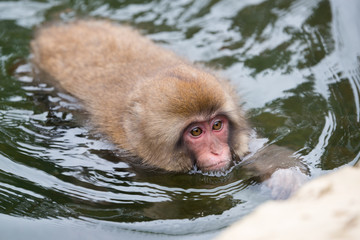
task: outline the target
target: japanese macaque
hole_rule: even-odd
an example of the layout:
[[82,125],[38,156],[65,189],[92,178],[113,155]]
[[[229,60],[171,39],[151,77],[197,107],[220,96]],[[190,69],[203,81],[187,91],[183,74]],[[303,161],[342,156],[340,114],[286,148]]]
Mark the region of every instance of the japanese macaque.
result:
[[[183,172],[191,170],[194,166],[203,171],[223,171],[229,167],[234,158],[242,158],[248,151],[248,143],[249,127],[239,104],[239,100],[229,83],[210,70],[195,66],[171,52],[158,46],[129,27],[121,26],[105,21],[88,20],[47,26],[39,30],[31,44],[34,65],[42,72],[56,81],[61,88],[80,99],[85,108],[90,114],[93,125],[101,132],[108,136],[117,146],[142,159],[143,164],[168,171]],[[266,171],[269,176],[279,168],[287,168],[295,166],[304,167],[297,161],[280,159],[276,159],[276,163],[248,164],[259,171]],[[280,166],[279,162],[287,162]]]

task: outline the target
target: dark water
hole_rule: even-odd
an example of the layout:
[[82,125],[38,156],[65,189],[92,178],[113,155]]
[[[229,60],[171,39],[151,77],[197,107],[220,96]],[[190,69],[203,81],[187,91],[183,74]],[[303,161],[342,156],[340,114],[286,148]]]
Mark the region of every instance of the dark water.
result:
[[193,61],[223,70],[242,96],[254,129],[262,139],[254,140],[254,145],[270,142],[293,149],[309,166],[313,178],[345,165],[354,165],[360,158],[360,23],[358,19],[360,4],[357,0],[296,0],[260,0],[146,1],[87,1],[83,0],[65,1],[0,1],[0,239],[50,239],[110,239],[135,238],[158,239],[212,239],[220,230],[248,213],[261,203],[270,199],[268,192],[243,174],[241,168],[235,168],[225,176],[217,177],[198,174],[160,174],[138,170],[118,160],[112,151],[112,145],[93,133],[84,123],[86,116],[80,114],[75,100],[44,84],[36,83],[32,77],[29,62],[29,43],[33,35],[33,30],[43,22],[88,17],[104,18],[132,25],[160,44]]

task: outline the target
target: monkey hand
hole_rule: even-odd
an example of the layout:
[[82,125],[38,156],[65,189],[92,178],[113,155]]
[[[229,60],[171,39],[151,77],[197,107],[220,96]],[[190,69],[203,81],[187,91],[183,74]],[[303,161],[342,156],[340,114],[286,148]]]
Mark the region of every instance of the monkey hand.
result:
[[279,169],[274,172],[269,179],[264,182],[264,186],[270,189],[271,195],[274,199],[285,199],[289,197],[298,189],[308,180],[308,176],[303,173],[296,167],[285,169]]

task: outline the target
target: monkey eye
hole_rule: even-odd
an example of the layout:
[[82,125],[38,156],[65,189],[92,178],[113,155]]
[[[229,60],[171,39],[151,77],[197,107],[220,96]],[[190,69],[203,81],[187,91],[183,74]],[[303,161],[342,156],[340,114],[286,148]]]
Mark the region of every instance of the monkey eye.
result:
[[202,133],[202,132],[201,128],[197,127],[193,128],[190,132],[191,135],[196,137],[201,135]]
[[216,121],[213,125],[212,129],[215,130],[220,130],[221,129],[223,125],[222,121],[218,120],[219,121]]

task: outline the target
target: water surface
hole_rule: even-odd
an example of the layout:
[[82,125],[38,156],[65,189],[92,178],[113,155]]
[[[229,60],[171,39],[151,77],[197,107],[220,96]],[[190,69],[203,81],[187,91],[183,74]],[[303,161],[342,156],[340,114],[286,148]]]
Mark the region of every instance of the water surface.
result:
[[241,167],[236,167],[226,175],[220,177],[197,174],[165,174],[143,171],[130,166],[116,156],[113,145],[92,131],[86,123],[87,116],[79,110],[79,105],[74,98],[58,91],[51,86],[33,79],[29,62],[29,43],[36,28],[44,22],[92,17],[111,20],[134,26],[159,44],[193,61],[221,70],[231,81],[241,96],[258,139],[255,143],[273,143],[290,148],[308,165],[314,178],[343,166],[356,164],[360,156],[360,98],[360,24],[357,20],[360,4],[355,0],[342,1],[338,0],[299,0],[295,1],[275,0],[262,1],[258,0],[150,1],[83,1],[0,1],[0,229],[5,239],[22,239],[26,237],[48,239],[49,234],[54,239],[96,239],[135,238],[160,239],[211,239],[222,229],[250,212],[261,203],[270,199],[270,195],[258,184],[243,173]]

